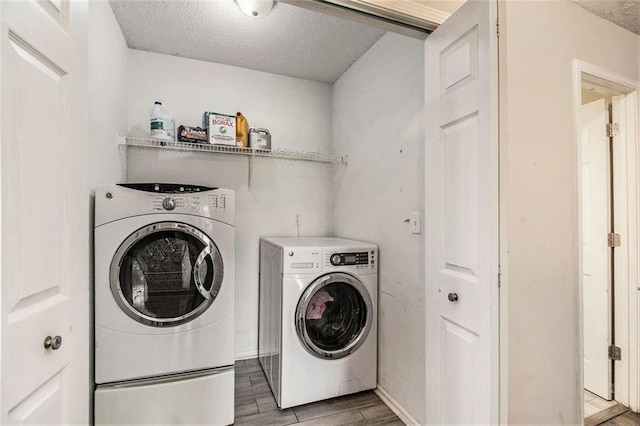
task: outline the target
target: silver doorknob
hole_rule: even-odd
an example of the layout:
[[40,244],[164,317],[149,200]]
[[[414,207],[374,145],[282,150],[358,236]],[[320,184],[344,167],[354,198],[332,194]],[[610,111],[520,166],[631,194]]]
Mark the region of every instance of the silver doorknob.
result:
[[62,337],[60,336],[50,337],[52,336],[47,336],[44,341],[44,345],[45,349],[48,349],[57,350],[61,347],[62,343]]
[[447,297],[450,302],[454,302],[458,301],[459,298],[457,294],[455,293],[449,293]]

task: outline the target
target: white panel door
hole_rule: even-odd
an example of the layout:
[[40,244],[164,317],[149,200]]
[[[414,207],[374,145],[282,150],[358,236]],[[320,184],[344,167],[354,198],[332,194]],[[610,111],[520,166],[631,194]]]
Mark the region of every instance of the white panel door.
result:
[[426,298],[428,303],[426,344],[427,380],[426,404],[428,424],[496,424],[498,420],[498,252],[498,203],[497,18],[497,4],[492,1],[468,1],[426,39],[426,102],[427,114],[425,175],[426,179]]
[[608,111],[604,98],[582,106],[580,115],[581,137],[582,256],[583,313],[584,331],[584,385],[586,389],[608,400],[611,400],[612,364],[608,357],[608,348],[611,343],[611,251],[607,243],[607,236],[610,231],[611,215],[609,152],[609,140],[606,133],[606,125],[608,121]]
[[[89,194],[85,169],[87,160],[86,79],[86,35],[87,3],[83,1],[53,0],[1,1],[1,21],[0,80],[2,97],[1,110],[1,280],[1,375],[0,422],[4,424],[44,423],[51,424],[88,423],[90,391],[89,384],[89,231],[88,214]],[[45,336],[54,338],[50,346],[45,348]]]

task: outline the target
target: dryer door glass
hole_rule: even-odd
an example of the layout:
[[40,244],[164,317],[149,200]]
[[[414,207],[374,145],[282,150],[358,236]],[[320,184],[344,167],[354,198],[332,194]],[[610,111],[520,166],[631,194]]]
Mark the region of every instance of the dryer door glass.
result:
[[323,358],[341,358],[350,354],[363,344],[367,337],[371,328],[373,320],[373,308],[371,298],[363,284],[356,278],[350,275],[342,273],[335,273],[322,276],[313,282],[304,292],[298,304],[296,312],[296,327],[300,341],[308,352],[315,356]]
[[141,229],[132,235],[120,246],[111,264],[111,289],[116,301],[126,314],[137,321],[152,326],[175,326],[192,320],[204,312],[211,304],[220,290],[223,273],[222,259],[216,246],[205,234],[193,227],[181,223],[167,222],[154,224]]

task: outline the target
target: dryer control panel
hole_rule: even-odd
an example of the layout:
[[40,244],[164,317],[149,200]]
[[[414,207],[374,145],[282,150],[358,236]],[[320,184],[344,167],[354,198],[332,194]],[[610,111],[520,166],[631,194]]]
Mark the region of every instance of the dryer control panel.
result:
[[[234,191],[226,189],[215,189],[201,186],[169,184],[119,184],[103,186],[96,189],[96,213],[95,222],[96,226],[115,220],[146,214],[170,214],[177,215],[184,214],[217,220],[227,224],[234,225],[235,219]],[[159,216],[158,220],[162,220]]]

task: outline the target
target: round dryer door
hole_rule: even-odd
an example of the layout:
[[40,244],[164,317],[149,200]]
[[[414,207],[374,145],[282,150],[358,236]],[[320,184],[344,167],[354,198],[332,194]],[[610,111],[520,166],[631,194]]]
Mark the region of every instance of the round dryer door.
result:
[[193,320],[204,312],[213,302],[220,290],[223,277],[223,264],[219,250],[210,238],[199,230],[187,224],[175,222],[163,222],[152,224],[140,229],[131,235],[121,244],[112,261],[110,271],[111,290],[117,303],[126,314],[138,322],[155,327],[174,326]]
[[367,338],[373,322],[373,305],[370,295],[362,283],[356,277],[343,273],[333,273],[318,278],[306,288],[298,303],[296,311],[296,328],[299,339],[306,350],[316,357],[333,359],[345,357],[359,348]]

